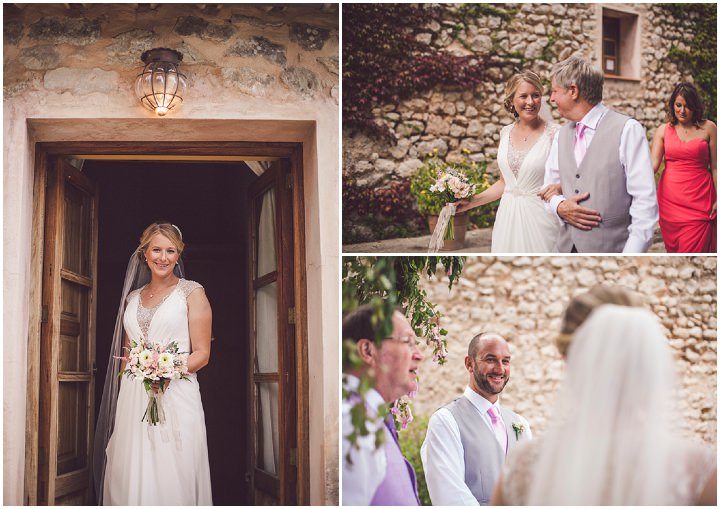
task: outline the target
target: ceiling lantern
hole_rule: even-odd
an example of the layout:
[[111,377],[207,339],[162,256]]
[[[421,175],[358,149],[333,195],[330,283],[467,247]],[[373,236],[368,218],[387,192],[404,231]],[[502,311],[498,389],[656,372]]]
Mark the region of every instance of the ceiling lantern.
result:
[[155,112],[159,116],[164,116],[171,110],[176,108],[182,103],[186,88],[186,77],[179,72],[178,68],[183,57],[180,52],[166,48],[155,48],[144,52],[141,57],[145,66],[142,73],[138,75],[135,84],[135,91],[142,104],[148,109]]

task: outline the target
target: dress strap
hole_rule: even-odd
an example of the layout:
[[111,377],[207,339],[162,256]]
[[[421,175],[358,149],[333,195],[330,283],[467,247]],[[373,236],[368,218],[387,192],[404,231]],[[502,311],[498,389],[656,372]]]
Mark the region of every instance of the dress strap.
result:
[[178,284],[178,288],[180,292],[181,292],[185,299],[195,290],[199,288],[204,288],[201,284],[194,281],[187,280],[181,279]]

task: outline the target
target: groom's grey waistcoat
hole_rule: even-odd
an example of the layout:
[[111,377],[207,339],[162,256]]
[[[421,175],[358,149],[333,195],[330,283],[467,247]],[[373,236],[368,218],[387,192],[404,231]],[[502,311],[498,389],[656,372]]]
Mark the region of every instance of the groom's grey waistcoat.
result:
[[561,228],[557,249],[561,252],[570,252],[574,244],[578,252],[602,252],[621,253],[629,235],[628,228],[631,222],[629,211],[632,198],[627,192],[625,172],[619,158],[619,149],[621,136],[625,123],[631,118],[609,109],[599,122],[591,143],[578,167],[575,160],[574,153],[576,122],[569,122],[562,127],[558,136],[559,169],[562,191],[566,199],[589,191],[590,197],[578,204],[599,211],[602,219],[599,226],[586,231],[566,224]]
[[[453,416],[458,426],[464,453],[465,475],[465,483],[476,499],[482,505],[488,505],[493,489],[502,469],[506,455],[490,427],[483,422],[478,409],[471,403],[469,399],[463,396],[445,405]],[[506,427],[508,440],[508,452],[517,442],[516,434],[512,427],[512,423],[521,421],[518,415],[500,406],[500,413]]]

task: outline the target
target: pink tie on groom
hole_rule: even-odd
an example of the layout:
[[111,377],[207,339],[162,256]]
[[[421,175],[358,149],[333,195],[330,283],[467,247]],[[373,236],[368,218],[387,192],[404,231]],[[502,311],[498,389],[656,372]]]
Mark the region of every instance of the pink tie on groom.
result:
[[491,419],[493,430],[504,452],[507,453],[507,434],[506,430],[504,426],[500,420],[496,410],[494,407],[490,407],[487,412]]
[[578,167],[581,163],[587,150],[584,136],[584,132],[587,126],[584,124],[578,122],[576,125],[576,137],[574,149],[574,155],[576,163]]

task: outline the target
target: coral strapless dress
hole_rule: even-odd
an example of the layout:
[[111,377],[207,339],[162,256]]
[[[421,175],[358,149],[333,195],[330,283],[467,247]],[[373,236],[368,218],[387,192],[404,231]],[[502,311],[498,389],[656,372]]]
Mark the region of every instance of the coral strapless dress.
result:
[[695,139],[684,142],[678,137],[675,127],[668,123],[665,130],[664,147],[666,164],[658,186],[659,222],[667,252],[672,253],[706,253],[717,252],[717,218],[715,213],[711,216],[710,211],[716,200],[716,192],[709,166],[709,145],[705,139]]

